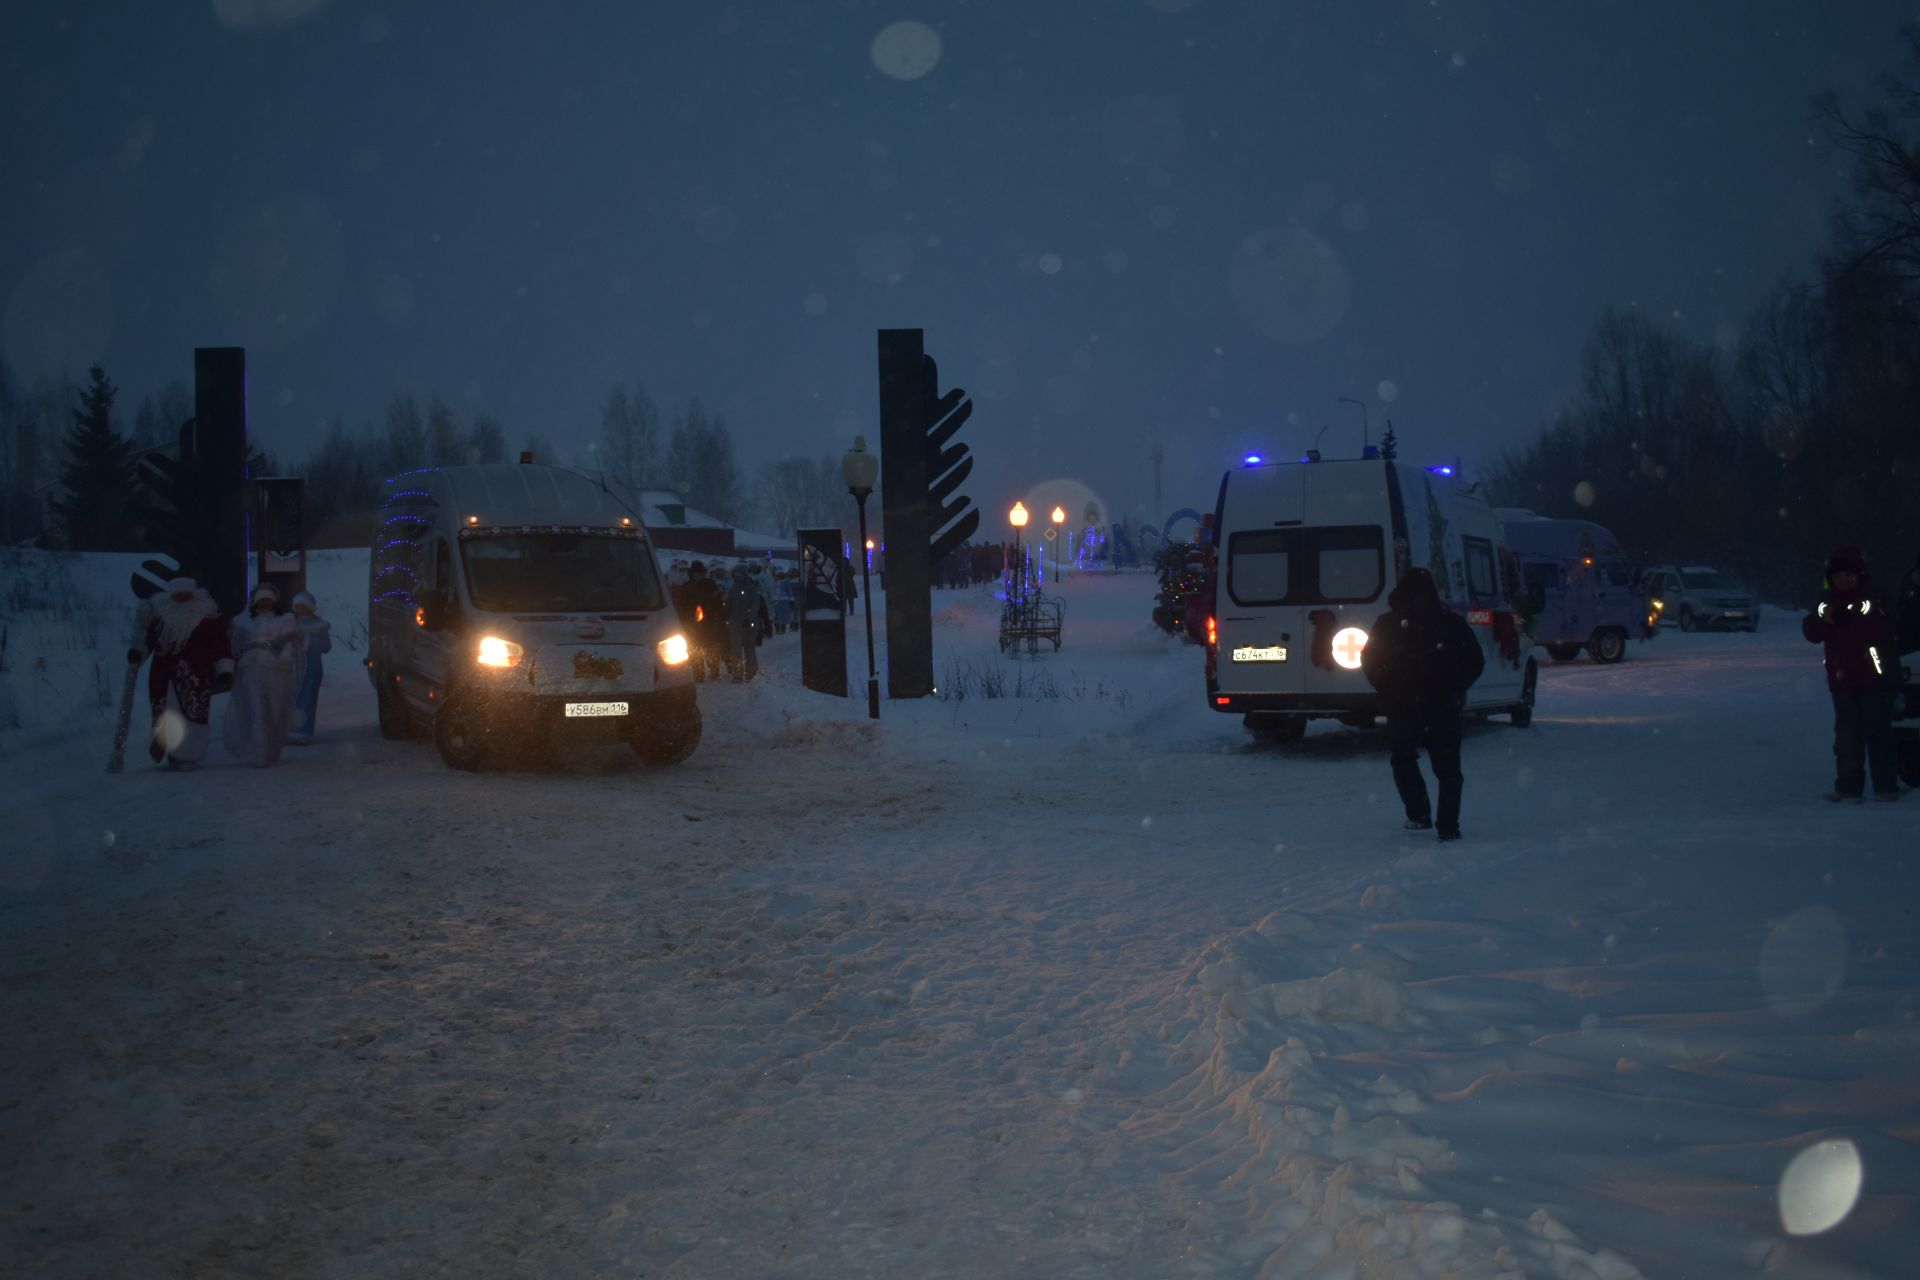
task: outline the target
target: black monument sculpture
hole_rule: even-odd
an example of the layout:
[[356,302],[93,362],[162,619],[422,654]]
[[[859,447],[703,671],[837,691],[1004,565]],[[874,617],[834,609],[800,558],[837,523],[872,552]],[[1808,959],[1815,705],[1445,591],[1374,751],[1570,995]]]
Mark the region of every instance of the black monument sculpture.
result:
[[923,697],[933,693],[931,566],[971,537],[979,526],[979,513],[958,490],[974,465],[965,443],[949,443],[971,414],[973,404],[960,387],[939,395],[936,362],[924,352],[923,329],[887,329],[878,332],[881,433],[881,496],[886,543],[885,564],[888,693],[891,698]]
[[848,693],[846,658],[846,605],[849,577],[840,528],[798,529],[803,573],[799,598],[800,629],[803,687],[844,698]]
[[166,580],[184,574],[201,582],[227,617],[240,613],[246,605],[248,565],[245,348],[195,348],[195,416],[180,427],[178,455],[150,454],[139,465],[140,480],[151,496],[144,521],[148,546],[156,554],[132,575],[131,589],[142,601],[160,592]]

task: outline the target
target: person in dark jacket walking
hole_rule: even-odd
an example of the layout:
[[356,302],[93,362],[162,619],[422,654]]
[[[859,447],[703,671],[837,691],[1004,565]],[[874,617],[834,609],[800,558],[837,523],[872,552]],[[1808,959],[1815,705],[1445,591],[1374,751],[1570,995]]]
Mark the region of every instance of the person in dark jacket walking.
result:
[[1865,558],[1856,548],[1835,550],[1826,563],[1825,588],[1813,611],[1802,620],[1803,635],[1809,642],[1822,644],[1828,685],[1834,708],[1835,786],[1826,798],[1835,801],[1861,801],[1869,770],[1876,799],[1893,801],[1899,797],[1892,723],[1893,690],[1898,677],[1895,624],[1883,603],[1872,595]]
[[705,563],[696,560],[689,566],[687,583],[681,593],[679,605],[682,624],[688,628],[693,657],[693,672],[697,683],[710,678],[718,680],[728,640],[724,590],[709,578]]
[[[1483,669],[1484,658],[1479,640],[1463,617],[1444,608],[1429,570],[1411,568],[1388,596],[1390,610],[1376,620],[1362,653],[1362,671],[1380,696],[1387,717],[1393,778],[1405,808],[1407,829],[1421,831],[1437,824],[1440,841],[1458,840],[1463,775],[1461,769],[1461,715],[1466,693]],[[1433,811],[1419,764],[1419,747],[1424,746],[1438,785],[1438,809]]]

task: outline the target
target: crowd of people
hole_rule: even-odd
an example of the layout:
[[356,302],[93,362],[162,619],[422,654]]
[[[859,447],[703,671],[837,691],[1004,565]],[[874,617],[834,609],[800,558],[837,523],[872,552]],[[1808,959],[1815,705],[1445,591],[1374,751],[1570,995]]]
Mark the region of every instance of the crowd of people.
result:
[[1012,561],[1013,549],[1009,544],[966,542],[934,564],[931,581],[933,587],[943,589],[966,589],[995,582],[1005,576]]
[[169,580],[162,594],[142,607],[127,658],[134,668],[151,659],[146,692],[151,717],[150,758],[174,771],[196,771],[209,756],[213,695],[230,693],[223,725],[222,742],[234,758],[261,768],[276,763],[285,745],[308,745],[314,738],[325,654],[331,650],[330,626],[310,592],[295,593],[289,612],[280,612],[281,592],[269,582],[253,588],[247,611],[231,619],[223,618],[209,593],[190,577]]
[[669,568],[668,581],[675,609],[689,637],[695,681],[720,680],[723,669],[734,683],[752,681],[758,674],[758,649],[769,635],[782,634],[798,627],[799,569],[773,569],[759,560],[711,572],[702,560],[674,560]]

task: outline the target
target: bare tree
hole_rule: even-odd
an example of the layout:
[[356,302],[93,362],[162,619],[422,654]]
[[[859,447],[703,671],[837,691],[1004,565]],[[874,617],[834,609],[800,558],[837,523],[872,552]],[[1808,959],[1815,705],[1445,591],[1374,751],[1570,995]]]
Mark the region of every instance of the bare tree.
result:
[[380,466],[388,476],[430,465],[427,429],[416,400],[410,395],[395,395],[389,404]]
[[16,531],[23,498],[19,485],[20,445],[25,429],[25,404],[10,368],[0,355],[0,537],[6,545],[12,545],[20,535]]
[[1831,91],[1813,99],[1813,116],[1835,147],[1855,160],[1854,200],[1838,212],[1832,273],[1844,277],[1872,265],[1910,282],[1920,279],[1920,150],[1905,130],[1920,119],[1920,24],[1908,24],[1900,30],[1907,62],[1903,70],[1886,72],[1877,80],[1882,102],[1856,115],[1848,114]]
[[430,398],[427,414],[427,454],[429,463],[434,466],[456,465],[466,461],[466,437],[452,408],[436,396]]
[[464,456],[466,461],[477,464],[498,463],[505,461],[505,430],[500,422],[484,412],[476,412],[467,434]]
[[799,528],[837,523],[845,515],[841,505],[848,500],[838,461],[825,456],[817,458],[789,457],[757,468],[753,483],[754,507],[765,531],[793,535]]
[[177,446],[182,428],[194,414],[193,400],[184,383],[176,379],[168,382],[159,393],[143,396],[135,412],[130,439],[138,450]]
[[730,524],[737,524],[744,512],[740,478],[729,431],[722,419],[708,417],[699,399],[692,400],[683,417],[675,424],[669,444],[667,466],[669,483],[677,489],[683,484],[687,502]]
[[610,482],[632,496],[657,479],[660,428],[658,412],[643,384],[637,384],[631,394],[621,383],[611,389],[603,407],[601,433],[596,450],[598,462]]
[[307,518],[311,526],[318,527],[357,509],[374,506],[374,480],[367,462],[374,449],[372,441],[354,439],[336,418],[326,436],[299,470],[305,481],[304,496]]

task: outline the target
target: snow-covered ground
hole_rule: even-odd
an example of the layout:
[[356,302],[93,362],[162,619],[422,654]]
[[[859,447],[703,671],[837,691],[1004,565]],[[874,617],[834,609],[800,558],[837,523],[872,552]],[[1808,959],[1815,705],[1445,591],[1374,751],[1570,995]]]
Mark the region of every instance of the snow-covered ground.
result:
[[1150,576],[1069,581],[1063,651],[1002,658],[990,593],[935,593],[942,694],[864,718],[862,633],[850,628],[853,700],[804,692],[794,636],[769,639],[759,682],[702,686],[707,739],[687,763],[654,771],[617,752],[523,773],[462,775],[424,743],[382,741],[356,655],[365,555],[327,553],[314,583],[337,634],[318,741],[269,770],[151,771],[134,743],[125,775],[104,774],[130,564],[109,556],[69,565],[96,639],[34,669],[75,623],[15,610],[0,742],[0,1254],[18,1276],[1279,1277],[1905,1277],[1920,1254],[1920,936],[1913,925],[1920,803],[1829,807],[1830,729],[1817,652],[1779,612],[1756,635],[1662,634],[1615,667],[1545,663],[1536,725],[1470,727],[1463,843],[1403,833],[1379,735],[1320,725],[1297,746],[1261,746],[1203,704],[1199,652],[1150,628]]

